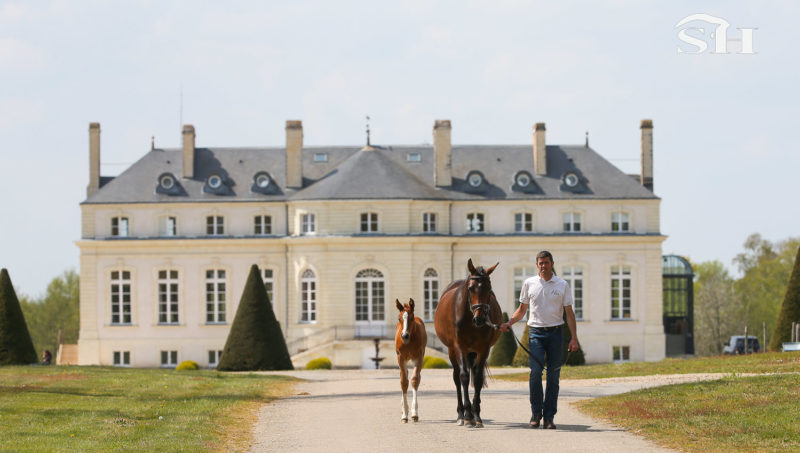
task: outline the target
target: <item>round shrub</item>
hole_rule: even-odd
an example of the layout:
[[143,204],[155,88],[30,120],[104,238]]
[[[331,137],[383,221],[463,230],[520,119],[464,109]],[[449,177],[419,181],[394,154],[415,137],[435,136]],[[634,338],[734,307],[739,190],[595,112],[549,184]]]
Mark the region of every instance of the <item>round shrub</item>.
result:
[[180,363],[176,368],[176,370],[197,370],[200,368],[199,367],[198,363],[190,360],[188,360]]
[[423,359],[423,368],[427,369],[446,368],[450,368],[451,366],[449,362],[441,358],[435,357],[425,356]]
[[317,358],[312,360],[307,363],[305,368],[308,370],[313,370],[324,369],[328,370],[332,369],[332,364],[330,360],[326,357]]

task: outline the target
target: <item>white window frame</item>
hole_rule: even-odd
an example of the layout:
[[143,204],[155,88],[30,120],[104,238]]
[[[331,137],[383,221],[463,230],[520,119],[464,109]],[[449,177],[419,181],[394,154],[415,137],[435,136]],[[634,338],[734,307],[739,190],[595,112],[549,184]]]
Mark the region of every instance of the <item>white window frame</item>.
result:
[[613,265],[610,271],[610,298],[611,320],[615,320],[628,321],[632,319],[633,276],[631,267],[627,265]]
[[227,273],[225,269],[207,269],[205,272],[205,280],[206,324],[227,324],[227,287]]
[[130,367],[130,351],[113,351],[112,356],[112,362],[113,366],[120,367]]
[[314,213],[302,213],[300,216],[300,227],[301,235],[311,235],[316,234],[316,221]]
[[177,236],[177,216],[167,215],[159,218],[158,233],[160,237],[172,237]]
[[270,268],[262,268],[262,279],[267,293],[270,301],[274,305],[274,270]]
[[384,274],[380,271],[374,268],[367,268],[358,272],[355,279],[355,324],[370,325],[384,324],[386,319],[386,280]]
[[[120,325],[132,325],[132,296],[131,292],[133,287],[130,271],[121,269],[117,270],[112,270],[109,276],[110,316],[110,324],[115,326]],[[115,307],[118,308],[115,315]],[[115,296],[118,300],[115,302]],[[115,316],[117,317],[115,322]]]
[[206,236],[220,236],[225,235],[224,216],[218,215],[206,215]]
[[208,350],[208,364],[209,368],[216,368],[218,365],[220,361],[222,354],[223,350]]
[[254,234],[258,236],[271,235],[272,233],[272,217],[269,215],[261,214],[254,217]]
[[615,363],[623,363],[631,361],[630,356],[630,346],[626,345],[613,345],[612,348],[612,361]]
[[631,232],[630,223],[630,213],[626,211],[619,210],[611,213],[611,220],[610,229],[612,233],[626,233]]
[[466,233],[471,234],[478,234],[486,232],[485,214],[482,212],[474,211],[466,214],[465,221],[465,229]]
[[110,237],[130,237],[130,219],[126,216],[115,216],[111,218],[110,233]]
[[423,232],[428,233],[433,233],[437,232],[437,214],[434,212],[424,212],[422,216],[423,217],[422,221],[423,229],[422,227]]
[[373,234],[378,232],[379,229],[378,218],[379,220],[378,213],[370,211],[371,212],[362,212],[360,215],[360,232],[366,234]]
[[433,321],[440,294],[440,285],[438,272],[432,268],[427,268],[423,275],[423,319],[426,321]]
[[513,268],[513,284],[514,286],[512,294],[514,295],[514,306],[515,308],[519,306],[519,298],[522,287],[525,280],[533,276],[538,275],[538,270],[534,265],[528,266],[522,265]]
[[160,352],[161,368],[173,368],[177,367],[178,361],[178,350],[161,350]]
[[533,213],[529,212],[518,212],[514,214],[514,229],[515,233],[534,233],[534,218]]
[[561,277],[568,282],[573,298],[573,310],[577,321],[584,321],[584,303],[585,289],[583,267],[578,265],[563,266]]
[[584,231],[582,219],[582,213],[577,211],[562,212],[562,231],[566,233],[580,233]]
[[180,290],[179,271],[175,269],[159,269],[157,276],[157,288],[158,322],[159,325],[179,325],[180,321]]
[[301,276],[300,301],[300,323],[317,323],[317,318],[316,304],[317,300],[317,281],[315,272],[310,269],[306,269]]

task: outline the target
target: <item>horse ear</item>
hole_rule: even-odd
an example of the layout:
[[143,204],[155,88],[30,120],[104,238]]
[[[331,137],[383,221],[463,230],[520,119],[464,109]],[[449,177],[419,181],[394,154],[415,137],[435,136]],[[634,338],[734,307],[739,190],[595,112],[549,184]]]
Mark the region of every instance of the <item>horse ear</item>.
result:
[[471,275],[473,275],[477,274],[477,271],[474,266],[470,257],[468,260],[467,266],[469,271]]
[[400,304],[399,299],[396,299],[396,305],[397,309],[401,312],[405,311],[404,310],[403,306]]
[[499,262],[493,266],[486,270],[486,274],[487,276],[491,274],[499,264]]
[[409,305],[412,311],[413,311],[415,306],[415,302],[414,302],[413,298],[409,298]]

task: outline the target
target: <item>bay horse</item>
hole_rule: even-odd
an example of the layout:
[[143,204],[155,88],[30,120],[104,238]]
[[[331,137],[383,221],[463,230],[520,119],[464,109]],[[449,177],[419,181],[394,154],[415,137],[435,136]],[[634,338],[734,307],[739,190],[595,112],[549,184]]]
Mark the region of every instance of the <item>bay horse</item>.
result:
[[[487,269],[482,267],[474,268],[471,257],[466,264],[470,274],[466,279],[454,281],[448,285],[440,298],[435,314],[434,324],[438,338],[448,349],[448,353],[453,369],[453,379],[457,390],[458,402],[457,409],[458,415],[457,424],[484,427],[480,415],[480,394],[485,382],[486,364],[490,349],[498,340],[501,334],[499,326],[502,322],[502,311],[491,288],[490,275],[499,263]],[[475,393],[473,402],[470,403],[468,390],[471,379]]]
[[396,306],[399,312],[395,340],[397,359],[400,370],[401,378],[402,402],[402,423],[408,423],[409,406],[407,398],[407,393],[409,382],[407,365],[409,361],[413,362],[414,366],[411,382],[412,386],[412,398],[411,415],[412,421],[417,422],[418,418],[417,392],[421,378],[421,372],[427,340],[427,335],[423,321],[414,314],[415,301],[409,298],[409,303],[403,305],[396,298]]

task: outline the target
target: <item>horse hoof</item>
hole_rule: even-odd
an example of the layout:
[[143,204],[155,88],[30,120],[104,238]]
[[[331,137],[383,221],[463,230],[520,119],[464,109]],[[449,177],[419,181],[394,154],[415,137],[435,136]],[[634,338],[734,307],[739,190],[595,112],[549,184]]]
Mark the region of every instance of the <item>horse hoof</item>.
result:
[[464,421],[463,419],[459,419],[456,421],[456,425],[458,426],[462,426],[464,425]]
[[479,422],[476,422],[475,427],[478,428],[483,428],[484,426],[482,422],[481,421],[477,421]]
[[407,418],[403,418],[402,420],[401,418],[402,423],[408,423],[408,419]]
[[413,422],[417,422],[419,421],[419,417],[417,416],[412,416],[412,420]]
[[468,426],[476,426],[476,423],[474,419],[470,419],[465,421]]

